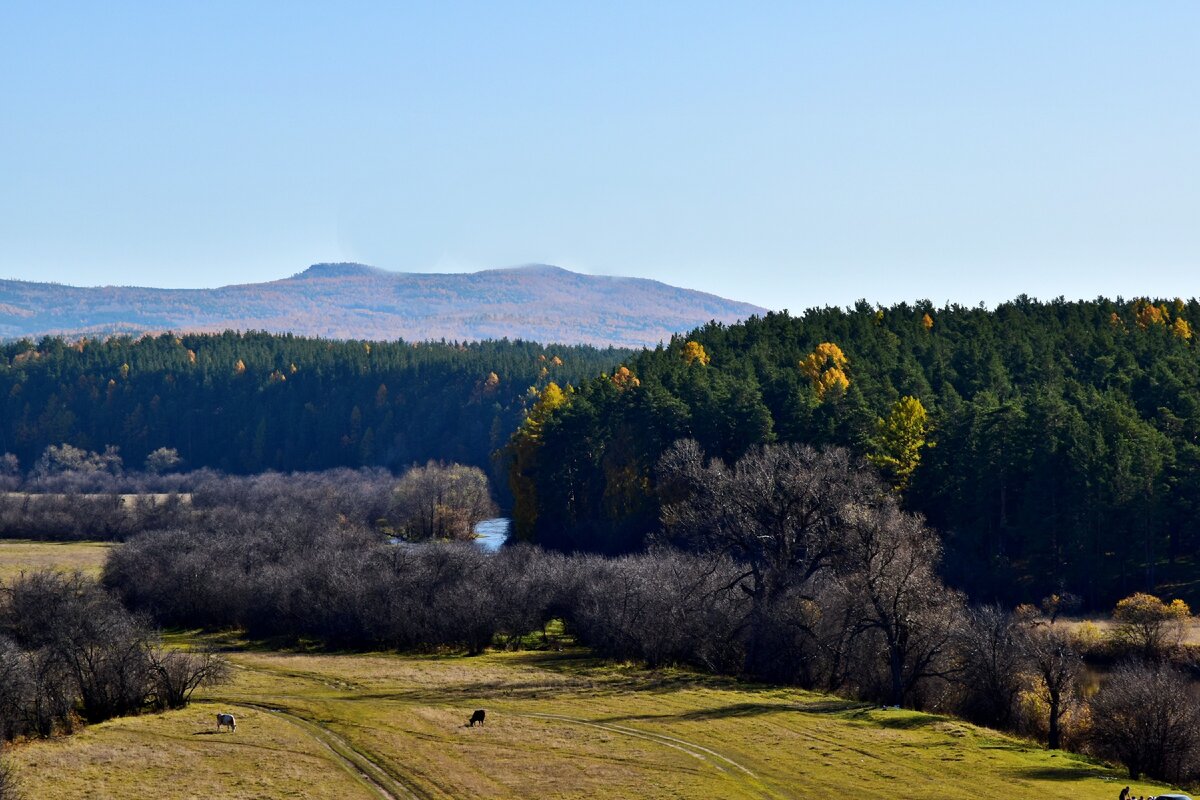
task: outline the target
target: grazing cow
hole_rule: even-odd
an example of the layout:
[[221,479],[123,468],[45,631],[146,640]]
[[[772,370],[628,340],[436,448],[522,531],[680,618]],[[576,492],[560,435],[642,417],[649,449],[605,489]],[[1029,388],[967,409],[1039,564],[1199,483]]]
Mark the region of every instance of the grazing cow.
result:
[[485,711],[482,709],[478,709],[473,712],[468,724],[469,727],[474,727],[477,722],[481,725],[484,725],[485,715]]
[[233,715],[228,713],[216,713],[217,729],[219,732],[223,726],[227,726],[232,731],[236,731],[236,721]]

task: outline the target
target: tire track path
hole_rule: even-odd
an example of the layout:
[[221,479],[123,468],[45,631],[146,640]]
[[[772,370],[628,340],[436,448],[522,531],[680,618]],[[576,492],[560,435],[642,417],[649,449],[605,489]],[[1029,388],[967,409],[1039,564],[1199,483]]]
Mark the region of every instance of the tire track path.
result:
[[747,767],[717,751],[682,738],[611,723],[605,723],[563,715],[543,713],[527,713],[516,715],[527,717],[592,727],[620,735],[636,738],[678,750],[712,767],[718,771],[733,778],[739,777],[730,770],[744,774],[753,784],[763,797],[770,798],[777,796],[769,791],[758,776]]
[[272,714],[299,728],[330,751],[339,765],[356,776],[376,794],[386,800],[430,800],[430,796],[401,780],[392,772],[364,752],[358,749],[343,737],[317,722],[298,715],[289,710],[268,704],[261,704],[237,700],[228,704],[250,708]]
[[[344,737],[325,726],[282,706],[278,698],[272,698],[276,703],[258,703],[240,698],[225,698],[229,704],[252,708],[278,716],[303,731],[326,747],[333,755],[339,766],[356,776],[376,794],[386,800],[434,800],[434,796],[356,747]],[[284,677],[316,684],[339,691],[351,691],[361,688],[352,682],[333,680],[318,673],[280,670],[230,660],[231,665],[238,669],[274,677]]]

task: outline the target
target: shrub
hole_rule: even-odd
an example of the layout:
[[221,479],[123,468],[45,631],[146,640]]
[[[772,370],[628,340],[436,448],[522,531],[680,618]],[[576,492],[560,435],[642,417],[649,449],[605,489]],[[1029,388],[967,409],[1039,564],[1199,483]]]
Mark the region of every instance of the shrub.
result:
[[1147,659],[1159,658],[1181,643],[1187,622],[1190,618],[1190,609],[1184,601],[1177,599],[1168,604],[1155,596],[1143,593],[1136,593],[1119,601],[1116,605],[1113,616],[1117,624],[1113,634],[1114,640],[1118,645]]
[[1090,704],[1092,724],[1090,743],[1099,755],[1117,760],[1127,768],[1132,779],[1144,774],[1161,780],[1179,781],[1194,775],[1200,762],[1200,710],[1196,706],[1194,692],[1183,674],[1167,665],[1129,662],[1117,667]]
[[20,797],[19,787],[14,769],[7,760],[0,759],[0,800],[18,800]]

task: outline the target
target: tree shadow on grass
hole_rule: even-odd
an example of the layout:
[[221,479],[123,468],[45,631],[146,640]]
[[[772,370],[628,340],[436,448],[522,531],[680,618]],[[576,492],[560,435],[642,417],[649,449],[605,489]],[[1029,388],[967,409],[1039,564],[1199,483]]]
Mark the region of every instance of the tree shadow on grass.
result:
[[1009,771],[1009,775],[1022,779],[1065,782],[1107,777],[1111,777],[1109,773],[1098,767],[1065,763],[1059,767],[1031,767]]
[[879,727],[897,730],[913,730],[928,727],[941,720],[936,717],[914,714],[905,714],[901,716],[883,715],[873,717],[870,721]]
[[835,714],[865,708],[864,704],[851,701],[831,700],[806,704],[797,704],[793,702],[763,703],[736,703],[715,708],[701,709],[675,714],[649,714],[616,716],[595,720],[604,723],[646,720],[704,721],[775,714]]

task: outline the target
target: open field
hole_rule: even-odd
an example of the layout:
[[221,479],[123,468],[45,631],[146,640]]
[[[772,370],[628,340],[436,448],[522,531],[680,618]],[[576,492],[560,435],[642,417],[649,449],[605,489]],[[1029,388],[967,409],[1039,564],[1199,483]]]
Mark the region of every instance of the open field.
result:
[[[932,797],[969,800],[1012,797],[1112,799],[1126,782],[1120,774],[1067,754],[1052,754],[1024,742],[949,719],[912,712],[883,710],[798,690],[755,686],[679,671],[648,671],[599,663],[584,651],[493,653],[478,657],[282,653],[241,647],[230,651],[236,677],[184,711],[107,722],[61,740],[20,745],[12,754],[32,798],[151,796],[168,800],[228,790],[245,797],[448,798],[621,797],[653,798]],[[240,719],[236,733],[215,733],[215,711],[230,710]],[[463,726],[474,708],[487,709],[487,724],[473,729]],[[1135,795],[1157,790],[1136,782]]]
[[5,582],[25,571],[31,572],[46,569],[69,571],[79,570],[94,577],[99,575],[108,551],[114,544],[107,542],[56,542],[0,539],[0,582]]
[[[1100,617],[1101,618],[1069,619],[1065,622],[1077,630],[1086,623],[1095,627],[1103,637],[1110,637],[1117,626],[1116,622],[1110,618]],[[1200,646],[1200,616],[1193,616],[1184,623],[1182,639],[1180,643],[1191,647]]]

